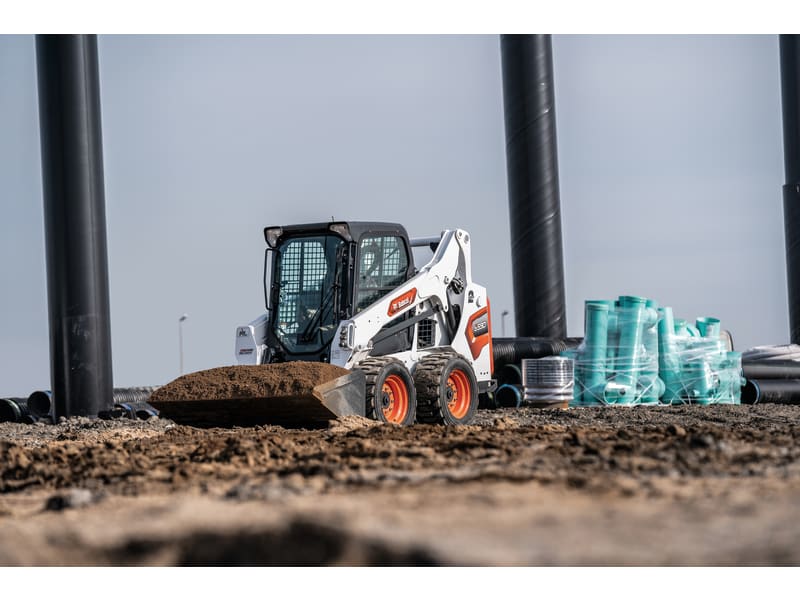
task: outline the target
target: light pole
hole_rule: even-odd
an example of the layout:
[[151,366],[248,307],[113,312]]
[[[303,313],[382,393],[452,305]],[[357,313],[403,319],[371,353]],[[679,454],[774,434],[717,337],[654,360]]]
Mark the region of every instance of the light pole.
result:
[[179,347],[180,369],[180,374],[182,375],[184,371],[183,350],[183,339],[182,330],[183,322],[188,319],[188,314],[183,314],[179,319]]
[[508,310],[503,310],[501,314],[501,333],[502,337],[505,337],[505,319],[509,312]]

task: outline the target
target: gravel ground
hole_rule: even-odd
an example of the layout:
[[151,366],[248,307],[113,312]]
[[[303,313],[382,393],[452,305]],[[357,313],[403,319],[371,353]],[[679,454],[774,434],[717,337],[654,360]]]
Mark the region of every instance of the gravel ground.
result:
[[54,426],[0,424],[0,564],[797,564],[800,560],[800,526],[795,519],[800,503],[800,406],[758,405],[754,406],[690,406],[540,410],[527,408],[480,411],[473,425],[460,427],[382,425],[359,417],[341,418],[322,431],[273,427],[199,429],[156,418],[146,421],[73,419]]

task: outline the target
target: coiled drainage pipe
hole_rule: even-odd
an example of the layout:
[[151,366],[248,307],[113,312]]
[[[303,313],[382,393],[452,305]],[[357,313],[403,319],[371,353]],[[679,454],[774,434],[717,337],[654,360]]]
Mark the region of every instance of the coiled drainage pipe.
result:
[[498,383],[498,387],[507,384],[522,386],[522,374],[520,365],[511,363],[502,365],[499,369],[496,369],[494,376]]
[[24,398],[0,398],[0,422],[7,422],[30,423],[35,422],[35,418],[32,417],[27,406],[27,400]]
[[37,419],[53,416],[53,396],[51,391],[47,390],[36,390],[27,398],[27,405],[31,415]]
[[749,379],[800,379],[800,362],[789,360],[765,360],[756,362],[747,362],[743,361],[742,368],[744,376]]
[[125,417],[133,419],[140,419],[145,420],[151,417],[158,416],[158,411],[146,402],[124,402],[115,404],[114,410],[107,417],[114,418]]
[[[114,408],[107,411],[102,411],[101,418],[115,418],[126,416],[145,419],[153,416],[157,416],[159,412],[147,403],[152,393],[161,386],[139,386],[141,387],[113,388],[113,400]],[[54,418],[53,412],[54,406],[52,391],[46,390],[37,390],[30,395],[27,400],[27,409],[33,420]],[[0,408],[0,416],[2,413],[3,408]]]
[[757,346],[743,351],[742,356],[743,362],[758,362],[766,360],[800,360],[800,345],[794,344],[787,344],[783,345]]
[[100,418],[117,418],[126,417],[132,419],[141,419],[145,420],[152,417],[158,416],[158,411],[150,405],[147,402],[152,394],[159,386],[151,387],[114,388],[113,392],[114,408],[102,414]]
[[741,401],[744,404],[769,403],[788,404],[800,404],[800,379],[747,379],[745,386],[742,388]]
[[495,373],[499,373],[502,368],[508,364],[519,365],[523,359],[540,358],[559,355],[564,350],[578,347],[583,338],[569,338],[561,339],[541,337],[519,337],[517,338],[493,338],[492,343]]
[[521,385],[503,384],[494,393],[494,397],[498,405],[502,407],[513,408],[519,408],[522,402],[523,393]]

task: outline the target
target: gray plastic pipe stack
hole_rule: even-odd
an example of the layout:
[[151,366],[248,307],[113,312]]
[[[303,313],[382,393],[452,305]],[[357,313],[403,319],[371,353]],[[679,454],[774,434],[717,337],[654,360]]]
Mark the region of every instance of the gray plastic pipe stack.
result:
[[800,346],[795,344],[770,346],[758,346],[742,352],[742,371],[747,381],[742,391],[742,402],[746,404],[765,403],[800,404]]

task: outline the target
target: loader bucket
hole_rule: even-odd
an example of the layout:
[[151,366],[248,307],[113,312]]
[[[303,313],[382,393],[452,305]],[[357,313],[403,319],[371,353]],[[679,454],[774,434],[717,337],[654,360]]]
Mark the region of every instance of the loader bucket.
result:
[[295,393],[265,397],[199,398],[189,399],[151,398],[150,404],[160,412],[160,416],[182,424],[203,427],[253,426],[271,424],[293,427],[324,427],[331,420],[341,416],[356,415],[365,416],[365,376],[359,371],[352,371],[344,375],[310,388],[307,393]]

